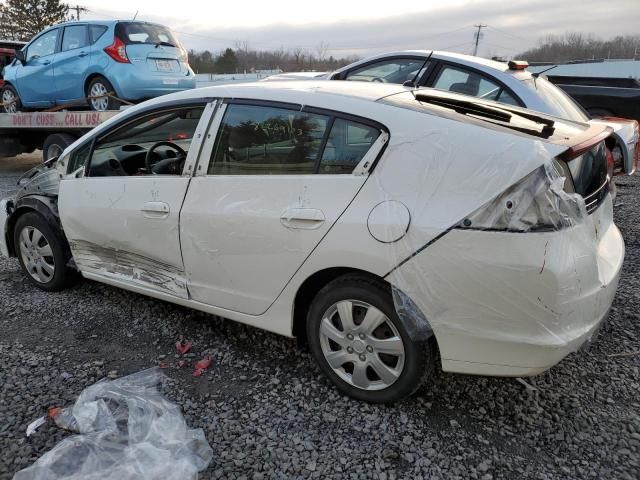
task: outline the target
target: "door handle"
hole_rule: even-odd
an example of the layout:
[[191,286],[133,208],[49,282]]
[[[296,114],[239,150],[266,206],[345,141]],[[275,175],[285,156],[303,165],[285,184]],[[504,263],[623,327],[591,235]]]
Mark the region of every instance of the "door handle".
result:
[[153,202],[146,202],[143,206],[141,210],[144,216],[148,218],[164,219],[168,217],[170,212],[170,208],[168,204],[164,202],[159,202],[155,201]]
[[46,60],[42,62],[42,65],[46,65],[45,66],[50,64],[52,62],[48,60]]
[[88,55],[88,53],[84,51],[81,51],[78,55],[78,57],[84,57]]
[[321,210],[310,208],[287,208],[280,218],[281,222],[285,227],[295,229],[317,229],[325,222],[325,216]]

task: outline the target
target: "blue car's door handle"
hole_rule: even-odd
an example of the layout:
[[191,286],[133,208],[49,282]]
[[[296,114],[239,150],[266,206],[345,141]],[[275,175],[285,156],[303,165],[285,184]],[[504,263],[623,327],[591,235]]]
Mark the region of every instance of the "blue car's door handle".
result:
[[84,51],[81,51],[78,55],[78,57],[84,57],[88,55],[88,53]]
[[43,60],[42,65],[48,65],[52,62],[48,60],[44,61]]

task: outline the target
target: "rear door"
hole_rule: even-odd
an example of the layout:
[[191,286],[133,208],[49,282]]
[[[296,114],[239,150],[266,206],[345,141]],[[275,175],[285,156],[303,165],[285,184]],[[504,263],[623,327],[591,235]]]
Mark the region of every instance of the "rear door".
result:
[[19,64],[16,73],[16,85],[23,104],[27,106],[38,107],[52,105],[55,100],[55,89],[51,87],[55,85],[54,68],[60,36],[62,28],[55,28],[45,32],[32,41],[26,49],[26,61],[24,65]]
[[89,55],[90,51],[88,33],[88,28],[86,24],[76,24],[64,27],[62,37],[60,50],[56,57],[54,69],[56,90],[56,102],[62,102],[82,99],[85,95],[84,88],[85,75],[89,65]]
[[180,236],[189,292],[195,301],[256,316],[267,310],[294,274],[351,202],[367,179],[366,165],[371,165],[388,137],[382,126],[366,120],[285,104],[247,101],[225,103],[217,112],[200,159],[197,174],[192,180],[181,213]]
[[85,172],[81,175],[72,175],[62,180],[58,202],[62,224],[76,263],[84,276],[125,286],[138,287],[181,298],[188,298],[179,237],[179,219],[180,211],[201,143],[213,106],[203,103],[176,104],[141,113],[74,151],[69,160],[68,173]]

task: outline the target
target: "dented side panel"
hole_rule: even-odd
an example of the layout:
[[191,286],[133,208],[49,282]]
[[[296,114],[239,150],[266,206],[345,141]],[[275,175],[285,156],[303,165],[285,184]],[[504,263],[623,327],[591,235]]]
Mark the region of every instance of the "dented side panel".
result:
[[[125,283],[129,282],[184,298],[188,297],[184,276],[179,236],[179,212],[189,181],[189,177],[167,176],[126,177],[114,177],[67,179],[62,180],[60,185],[59,208],[63,227],[70,244],[73,256],[81,272],[88,271]],[[162,205],[167,211],[158,211],[158,205]]]

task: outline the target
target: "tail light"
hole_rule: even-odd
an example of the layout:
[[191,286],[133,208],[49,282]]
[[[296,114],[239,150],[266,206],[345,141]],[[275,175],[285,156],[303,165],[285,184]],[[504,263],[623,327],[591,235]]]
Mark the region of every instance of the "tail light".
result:
[[495,198],[468,216],[459,224],[456,228],[489,231],[518,232],[530,232],[555,231],[575,225],[586,215],[584,203],[581,197],[574,194],[570,194],[565,191],[565,178],[559,161],[543,165],[506,190]]
[[607,174],[610,179],[612,179],[614,175],[614,170],[615,164],[613,152],[608,148],[606,148],[607,168]]
[[119,63],[130,63],[126,51],[126,45],[119,37],[115,36],[112,44],[104,48],[105,53],[106,53],[114,60]]

